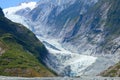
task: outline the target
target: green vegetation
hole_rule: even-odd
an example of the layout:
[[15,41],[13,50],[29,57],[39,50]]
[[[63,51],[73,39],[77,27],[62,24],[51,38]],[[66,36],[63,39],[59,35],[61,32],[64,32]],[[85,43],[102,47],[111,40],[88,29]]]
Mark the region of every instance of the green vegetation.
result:
[[1,55],[0,56],[0,75],[5,76],[16,76],[33,77],[41,77],[50,76],[54,76],[53,72],[43,65],[43,61],[46,56],[48,53],[46,49],[43,44],[39,41],[31,31],[27,29],[22,25],[17,23],[14,23],[9,20],[2,15],[3,14],[1,10],[0,11],[0,48],[2,48],[5,52]]
[[120,77],[120,62],[118,63],[114,66],[110,67],[109,69],[105,71],[100,74],[101,75],[105,77],[109,77],[107,76],[114,77]]
[[1,42],[6,46],[6,50],[4,54],[1,56],[0,57],[0,75],[4,75],[8,76],[6,75],[13,76],[29,76],[27,77],[31,76],[29,77],[36,76],[51,76],[49,75],[53,76],[50,74],[51,73],[47,71],[45,67],[41,64],[39,62],[31,53],[25,50],[24,50],[23,46],[18,44],[12,35],[8,34],[4,34],[0,39]]

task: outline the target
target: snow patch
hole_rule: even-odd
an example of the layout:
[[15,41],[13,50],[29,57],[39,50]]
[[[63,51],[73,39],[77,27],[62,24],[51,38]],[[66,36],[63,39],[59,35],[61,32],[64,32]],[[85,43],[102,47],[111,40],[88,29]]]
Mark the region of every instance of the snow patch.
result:
[[4,9],[3,10],[3,11],[5,15],[5,17],[6,17],[14,22],[20,23],[27,27],[28,28],[30,28],[27,23],[27,19],[26,19],[22,16],[16,15],[16,12],[22,9],[28,8],[32,10],[33,9],[36,7],[36,2],[30,2],[28,3],[22,3],[18,6],[8,8]]
[[23,9],[28,8],[32,10],[33,9],[36,7],[36,2],[30,2],[28,3],[22,3],[18,6],[7,8],[3,10],[5,13],[6,14],[14,14],[21,9]]

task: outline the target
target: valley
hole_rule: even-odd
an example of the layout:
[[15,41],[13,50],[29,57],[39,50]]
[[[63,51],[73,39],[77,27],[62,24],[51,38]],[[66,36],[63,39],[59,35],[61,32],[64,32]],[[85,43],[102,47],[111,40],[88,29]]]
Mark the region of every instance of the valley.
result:
[[[120,43],[119,30],[115,31],[114,26],[120,26],[110,24],[108,19],[112,20],[112,18],[108,15],[111,15],[109,11],[109,10],[114,9],[110,6],[116,4],[118,7],[118,4],[114,2],[111,3],[111,0],[90,0],[92,1],[86,0],[69,0],[67,1],[61,0],[58,5],[57,0],[51,0],[49,1],[45,0],[43,1],[39,1],[38,3],[32,2],[28,3],[24,3],[20,5],[13,7],[8,8],[3,10],[6,17],[13,21],[13,22],[17,22],[22,24],[32,31],[37,37],[45,46],[50,54],[47,54],[45,59],[42,60],[48,67],[54,71],[60,76],[78,77],[79,76],[95,76],[108,69],[109,67],[114,65],[120,61],[120,54],[119,49]],[[112,17],[119,22],[115,24],[117,24],[120,22],[115,18],[117,17]],[[120,4],[119,0],[116,1]]]

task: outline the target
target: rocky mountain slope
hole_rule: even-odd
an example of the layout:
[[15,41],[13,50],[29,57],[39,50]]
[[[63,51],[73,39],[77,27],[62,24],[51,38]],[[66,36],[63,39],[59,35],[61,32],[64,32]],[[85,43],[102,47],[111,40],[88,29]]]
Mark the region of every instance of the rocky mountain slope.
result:
[[[116,8],[119,7],[119,0],[117,1],[105,0],[107,1],[99,0],[90,0],[92,1],[86,0],[73,0],[75,1],[69,0],[67,4],[67,2],[62,3],[59,5],[55,3],[51,0],[52,1],[46,1],[40,1],[35,8],[30,11],[26,11],[24,15],[21,15],[26,17],[31,27],[30,27],[34,33],[39,36],[40,35],[49,37],[49,36],[53,37],[58,38],[60,39],[62,44],[66,46],[71,46],[66,48],[69,49],[74,52],[77,52],[81,54],[89,54],[87,55],[94,54],[105,54],[103,53],[109,54],[113,54],[118,52],[120,51],[117,51],[119,46],[116,46],[120,44],[119,43],[115,43],[115,41],[118,42],[119,40],[119,29],[117,29],[119,25],[119,16],[118,18],[119,9]],[[18,11],[14,14],[16,14],[20,15],[24,13],[22,12],[24,9]],[[110,49],[110,50],[107,49],[111,48]],[[117,27],[112,27],[115,26]],[[54,0],[56,1],[58,0]],[[115,46],[115,50],[114,48]]]
[[105,77],[120,77],[120,62],[115,65],[110,67],[108,67],[110,68],[106,70],[99,75],[101,75]]
[[[120,38],[119,21],[120,15],[119,17],[120,10],[119,6],[120,2],[119,0],[69,0],[64,2],[64,0],[59,1],[59,0],[46,0],[42,1],[39,1],[32,10],[29,7],[20,9],[14,12],[9,9],[4,9],[5,16],[14,21],[15,21],[14,16],[18,15],[17,16],[17,21],[21,22],[20,21],[19,17],[22,17],[22,20],[28,27],[30,29],[41,39],[41,37],[45,39],[42,41],[46,44],[47,43],[43,41],[45,41],[49,42],[50,40],[53,42],[50,42],[49,46],[52,45],[52,49],[54,45],[54,50],[57,46],[56,45],[56,40],[61,45],[64,50],[68,50],[69,53],[73,53],[74,54],[76,53],[80,55],[85,55],[94,57],[98,57],[97,58],[94,63],[93,63],[83,70],[81,71],[82,73],[81,74],[75,71],[78,70],[82,66],[81,63],[78,58],[76,58],[80,64],[76,66],[76,70],[72,69],[72,64],[62,68],[66,69],[63,73],[63,74],[68,76],[73,75],[71,76],[82,75],[96,75],[103,71],[109,67],[114,65],[115,64],[120,61],[120,42],[119,44]],[[57,66],[61,64],[62,60],[64,61],[65,60],[63,59],[68,60],[73,57],[67,55],[67,59],[65,54],[61,56],[61,55],[52,54],[52,58],[50,53],[48,60],[49,61],[45,63],[54,69],[59,68],[55,66]],[[73,63],[77,61],[75,59],[69,60],[73,62]],[[61,49],[61,48],[56,52],[60,53]],[[54,63],[53,56],[55,60],[55,61],[59,61]],[[13,17],[12,17],[9,15],[13,15]],[[54,41],[51,40],[52,38]],[[77,62],[75,65],[78,64]],[[48,63],[52,62],[51,63],[51,64]],[[101,65],[103,66],[98,66]]]
[[33,77],[54,76],[54,74],[48,68],[43,65],[43,59],[45,59],[48,53],[45,47],[35,36],[30,30],[26,29],[23,25],[16,23],[13,22],[4,17],[4,15],[1,8],[0,9],[0,75],[5,76],[16,76]]

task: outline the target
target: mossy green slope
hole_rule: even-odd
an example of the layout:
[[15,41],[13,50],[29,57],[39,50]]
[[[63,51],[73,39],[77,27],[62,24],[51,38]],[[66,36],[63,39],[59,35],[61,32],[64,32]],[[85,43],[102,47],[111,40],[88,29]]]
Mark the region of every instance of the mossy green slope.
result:
[[[46,49],[42,43],[38,40],[32,32],[24,27],[23,25],[16,23],[11,22],[11,21],[4,17],[4,15],[1,9],[0,10],[0,49],[1,47],[0,54],[1,53],[0,58],[0,75],[5,76],[16,76],[33,77],[41,77],[50,76],[54,76],[54,74],[47,68],[42,64],[44,59],[46,58],[46,56],[48,53]],[[3,51],[2,53],[1,51]]]
[[112,66],[107,70],[106,70],[100,74],[101,76],[108,77],[108,76],[111,77],[120,77],[120,62],[116,64],[117,65]]

